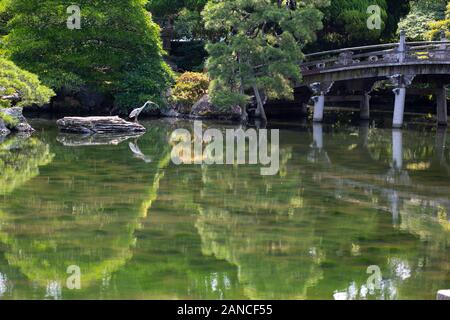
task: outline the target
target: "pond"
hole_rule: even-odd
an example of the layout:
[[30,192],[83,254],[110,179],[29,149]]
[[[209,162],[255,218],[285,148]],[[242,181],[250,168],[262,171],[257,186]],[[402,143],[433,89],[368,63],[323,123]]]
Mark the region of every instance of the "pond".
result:
[[[309,123],[272,123],[270,128],[280,128],[280,171],[274,176],[262,176],[258,165],[175,165],[171,160],[170,133],[177,128],[192,130],[193,124],[187,121],[150,120],[143,123],[149,131],[141,137],[97,138],[58,134],[54,121],[36,120],[31,123],[38,131],[31,137],[9,137],[0,143],[0,299],[435,299],[437,290],[450,288],[450,140],[445,129],[438,130],[426,121],[402,130],[391,130],[379,122],[364,125],[342,119],[331,125],[313,125]],[[79,267],[80,288],[70,288],[71,266]],[[235,126],[224,123],[204,122],[203,126],[222,130]]]

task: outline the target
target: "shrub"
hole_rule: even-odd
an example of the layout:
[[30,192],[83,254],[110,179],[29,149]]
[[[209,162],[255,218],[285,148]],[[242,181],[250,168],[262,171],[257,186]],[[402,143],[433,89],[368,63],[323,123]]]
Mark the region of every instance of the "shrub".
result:
[[[50,89],[41,84],[37,76],[29,72],[23,70],[19,68],[12,62],[0,57],[0,108],[7,108],[13,106],[24,107],[34,105],[42,105],[49,102],[50,98],[54,96],[54,92]],[[0,118],[1,118],[8,123],[12,123],[12,118],[0,112]]]
[[202,73],[189,72],[185,72],[178,78],[172,92],[172,102],[189,108],[199,100],[203,96],[208,93],[209,81],[208,76]]

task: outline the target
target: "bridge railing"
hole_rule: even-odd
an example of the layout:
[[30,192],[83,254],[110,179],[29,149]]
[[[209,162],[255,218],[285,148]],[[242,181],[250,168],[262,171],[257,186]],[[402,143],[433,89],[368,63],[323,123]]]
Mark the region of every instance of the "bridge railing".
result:
[[442,34],[440,41],[406,42],[404,33],[402,31],[400,42],[379,45],[375,45],[334,50],[305,55],[305,62],[300,65],[303,75],[314,74],[320,73],[326,71],[352,67],[353,66],[371,66],[414,62],[439,61],[450,61],[450,43],[445,37],[445,33]]

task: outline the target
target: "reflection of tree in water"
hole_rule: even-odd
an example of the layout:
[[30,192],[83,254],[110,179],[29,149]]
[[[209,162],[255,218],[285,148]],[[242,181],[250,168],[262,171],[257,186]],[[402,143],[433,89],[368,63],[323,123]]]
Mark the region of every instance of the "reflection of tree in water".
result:
[[[393,226],[391,217],[384,213],[390,210],[389,196],[393,193],[386,188],[386,181],[377,177],[388,168],[392,157],[389,150],[393,146],[368,139],[368,145],[380,155],[369,165],[370,175],[367,170],[367,151],[363,151],[357,144],[357,135],[354,142],[338,143],[328,140],[331,165],[323,166],[312,164],[307,161],[309,142],[304,142],[300,149],[291,150],[291,159],[285,164],[285,177],[259,177],[258,171],[245,167],[209,167],[203,170],[203,187],[200,193],[197,228],[202,238],[204,253],[230,262],[238,267],[239,281],[245,288],[246,295],[253,298],[324,298],[324,293],[328,293],[330,298],[344,290],[346,298],[381,298],[424,297],[431,298],[440,287],[445,287],[446,264],[444,255],[448,252],[449,233],[434,220],[432,210],[417,211],[427,205],[416,203],[410,188],[398,195],[402,198],[410,198],[415,207],[400,206],[400,227]],[[426,161],[433,156],[433,150],[425,144],[413,142],[406,147],[406,164]],[[381,290],[371,291],[365,286],[369,275],[366,271],[369,265],[379,265],[384,277]],[[437,182],[429,176],[417,175],[417,186],[423,181]],[[422,231],[430,235],[426,244],[417,236]],[[429,191],[416,189],[425,198],[434,196]],[[439,278],[433,277],[438,265],[442,265]],[[425,216],[429,220],[425,223],[419,223]],[[408,221],[413,221],[414,226],[408,226]]]
[[146,215],[149,208],[145,203],[148,195],[154,196],[158,187],[157,168],[159,157],[163,157],[169,150],[167,143],[157,132],[150,131],[151,139],[141,139],[142,150],[156,158],[155,166],[133,159],[127,145],[69,148],[57,144],[53,146],[56,156],[52,164],[41,171],[41,175],[34,178],[32,184],[26,184],[15,189],[14,195],[5,197],[0,205],[3,212],[0,236],[2,242],[6,244],[5,257],[11,267],[18,268],[31,282],[48,289],[47,295],[59,297],[68,277],[66,270],[71,265],[78,265],[81,270],[82,288],[87,289],[95,283],[107,282],[111,274],[126,263],[131,257],[136,240],[134,233],[140,227],[140,219]]
[[288,159],[292,157],[291,151],[284,149],[281,153],[281,174],[275,177],[266,177],[260,176],[258,167],[246,166],[231,167],[227,166],[205,167],[202,172],[203,187],[198,198],[198,216],[196,226],[202,239],[204,255],[213,255],[217,258],[226,260],[238,267],[239,280],[247,297],[264,299],[277,298],[305,298],[307,288],[315,284],[322,276],[319,266],[324,256],[319,242],[315,241],[314,229],[308,219],[308,213],[302,210],[304,203],[304,193],[302,179],[298,171],[290,171],[287,165]]
[[[133,257],[125,266],[112,275],[110,289],[105,295],[106,298],[147,299],[226,299],[244,298],[237,280],[235,267],[224,261],[202,254],[202,243],[195,226],[197,207],[194,201],[200,191],[200,177],[191,167],[172,167],[165,172],[164,179],[160,179],[160,186],[157,199],[153,199],[151,211],[142,226],[136,234],[137,242]],[[120,291],[114,291],[114,288],[125,288]]]
[[[168,127],[154,125],[138,144],[142,153],[152,159],[151,163],[134,158],[126,142],[115,147],[65,148],[59,144],[51,147],[57,156],[51,165],[40,169],[41,175],[15,189],[14,196],[8,194],[0,203],[2,228],[0,234],[6,253],[3,258],[11,268],[6,271],[9,278],[16,277],[15,288],[24,282],[19,273],[41,286],[46,286],[49,294],[57,294],[67,277],[66,268],[72,264],[80,265],[82,273],[83,293],[64,293],[65,298],[80,294],[84,297],[127,298],[331,298],[335,294],[349,298],[389,298],[432,297],[437,290],[448,286],[444,278],[448,271],[448,219],[440,199],[448,191],[448,184],[435,174],[439,169],[407,165],[429,162],[428,146],[405,135],[404,146],[408,154],[404,168],[417,184],[399,186],[380,177],[388,172],[392,159],[391,132],[374,130],[366,141],[374,157],[358,144],[359,136],[352,133],[325,135],[323,147],[331,162],[324,164],[307,161],[312,139],[297,132],[282,132],[281,165],[279,176],[262,177],[258,166],[169,166]],[[366,293],[367,268],[378,264],[383,274],[383,290]],[[398,221],[394,224],[390,215],[392,191],[398,191]]]
[[[447,286],[445,275],[448,271],[447,254],[450,235],[448,225],[450,210],[448,179],[443,178],[448,174],[442,164],[448,164],[449,160],[442,157],[440,145],[445,144],[445,139],[439,142],[440,134],[409,131],[401,132],[372,129],[369,134],[366,151],[359,146],[350,149],[348,145],[356,145],[355,141],[348,141],[340,147],[330,147],[328,151],[333,162],[333,167],[322,170],[321,178],[317,182],[324,186],[328,186],[339,200],[352,206],[357,205],[378,210],[380,214],[391,213],[393,221],[393,234],[389,232],[389,225],[384,226],[381,233],[382,239],[378,248],[368,248],[362,243],[358,243],[362,253],[368,250],[382,253],[375,261],[381,261],[385,258],[383,275],[388,279],[384,283],[386,291],[382,297],[405,297],[432,298],[438,289]],[[390,180],[378,167],[378,163],[391,166],[394,152],[393,141],[399,133],[404,137],[399,152],[403,160],[403,168],[396,169],[411,178],[405,182]],[[361,166],[366,160],[367,150],[376,162],[367,168]],[[347,295],[351,297],[361,297],[361,293],[354,293],[355,282],[349,285]],[[327,139],[330,146],[337,146],[336,141],[342,141],[338,136]],[[359,289],[364,289],[365,280],[359,283]],[[390,223],[384,217],[384,223]]]
[[52,160],[54,155],[50,153],[49,146],[34,138],[21,137],[16,135],[9,137],[0,144],[0,195],[8,194],[18,187],[35,177],[39,175],[39,167],[49,164]]

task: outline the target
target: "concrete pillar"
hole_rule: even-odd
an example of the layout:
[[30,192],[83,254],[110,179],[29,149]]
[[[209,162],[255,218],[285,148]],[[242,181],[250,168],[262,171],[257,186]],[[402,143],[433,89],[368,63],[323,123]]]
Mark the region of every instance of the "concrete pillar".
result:
[[397,170],[401,170],[403,166],[403,146],[402,131],[397,129],[394,129],[392,133],[392,152],[393,168]]
[[[445,30],[441,30],[440,37],[440,41],[443,42],[448,42],[447,37],[446,39],[446,34]],[[447,43],[441,43],[440,47],[440,51],[441,50],[445,51],[447,47]]]
[[313,121],[316,122],[322,122],[323,120],[324,111],[325,103],[325,95],[321,94],[323,95],[316,96],[312,98],[314,102],[314,114]]
[[402,87],[400,87],[393,90],[393,91],[395,95],[395,103],[393,119],[393,127],[396,128],[400,128],[403,126],[404,112],[406,97],[406,88]]
[[398,59],[400,63],[401,63],[405,62],[406,58],[406,49],[407,51],[406,42],[406,34],[404,30],[401,30],[400,33],[400,40],[398,50]]
[[361,101],[360,115],[360,119],[363,120],[369,120],[370,118],[370,101],[371,97],[369,93],[365,93],[364,96],[362,103]]
[[447,91],[446,87],[442,87],[444,88],[439,89],[436,96],[437,102],[437,124],[440,126],[447,126],[448,124],[447,103]]
[[314,123],[313,126],[313,139],[314,147],[315,147],[320,150],[323,149],[323,125],[320,123]]
[[322,122],[323,120],[324,111],[325,105],[325,96],[331,89],[334,84],[334,82],[317,82],[309,85],[310,89],[314,92],[315,96],[311,98],[314,102],[314,116],[313,118],[314,122]]
[[406,74],[408,75],[400,74],[396,74],[389,77],[389,78],[395,87],[393,91],[395,95],[395,103],[393,119],[393,128],[401,128],[403,125],[404,113],[406,97],[406,89],[413,81],[415,77],[415,74]]

